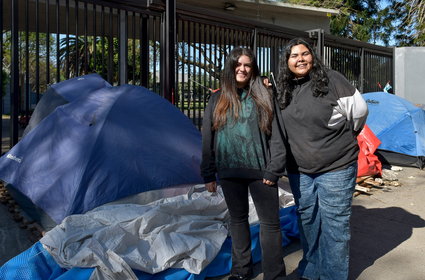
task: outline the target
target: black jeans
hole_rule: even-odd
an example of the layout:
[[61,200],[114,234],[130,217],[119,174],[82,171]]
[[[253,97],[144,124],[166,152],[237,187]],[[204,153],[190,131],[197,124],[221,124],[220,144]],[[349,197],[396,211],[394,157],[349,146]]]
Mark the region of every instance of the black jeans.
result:
[[271,186],[263,184],[262,180],[232,178],[230,179],[221,179],[220,181],[230,216],[230,232],[232,239],[232,266],[231,273],[235,275],[248,276],[252,274],[251,241],[249,224],[248,219],[249,208],[248,197],[248,189],[252,197],[260,222],[260,242],[262,250],[262,260],[263,280],[269,280],[282,279],[286,275],[283,257],[282,239],[279,216],[279,202],[277,185]]

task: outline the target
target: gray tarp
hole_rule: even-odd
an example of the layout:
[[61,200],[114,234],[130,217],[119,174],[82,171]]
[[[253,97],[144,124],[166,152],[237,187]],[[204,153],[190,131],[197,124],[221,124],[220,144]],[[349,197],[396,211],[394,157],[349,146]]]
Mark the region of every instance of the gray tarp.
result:
[[[96,267],[91,279],[137,279],[132,270],[134,269],[150,273],[156,273],[171,267],[176,268],[184,268],[189,272],[198,274],[215,258],[228,234],[226,226],[228,215],[227,209],[220,187],[217,193],[213,194],[204,191],[203,185],[196,185],[187,194],[161,199],[145,205],[133,204],[115,204],[102,206],[82,215],[73,215],[65,218],[63,222],[48,232],[40,241],[59,265],[66,268],[79,267]],[[291,203],[292,195],[280,190],[281,205],[284,201]],[[250,216],[250,221],[255,222],[257,218],[254,211]]]

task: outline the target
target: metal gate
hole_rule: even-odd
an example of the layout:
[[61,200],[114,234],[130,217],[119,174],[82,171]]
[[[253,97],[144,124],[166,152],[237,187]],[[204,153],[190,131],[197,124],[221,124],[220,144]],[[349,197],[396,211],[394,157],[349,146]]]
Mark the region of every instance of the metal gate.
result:
[[85,0],[0,0],[0,22],[2,33],[0,40],[0,59],[2,63],[0,86],[1,94],[0,110],[3,116],[0,125],[0,136],[2,140],[1,154],[17,143],[23,128],[35,106],[49,85],[74,77],[96,72],[113,85],[131,84],[144,86],[170,100],[200,128],[204,109],[211,92],[220,87],[219,80],[225,57],[234,46],[243,46],[255,49],[262,76],[277,73],[280,54],[287,41],[295,37],[310,37],[327,66],[343,73],[362,92],[379,90],[378,84],[393,80],[392,59],[392,49],[327,35],[320,31],[306,32],[265,24],[246,19],[232,19],[216,13],[206,13],[193,7],[154,5],[148,6],[151,1],[115,0],[103,1]]

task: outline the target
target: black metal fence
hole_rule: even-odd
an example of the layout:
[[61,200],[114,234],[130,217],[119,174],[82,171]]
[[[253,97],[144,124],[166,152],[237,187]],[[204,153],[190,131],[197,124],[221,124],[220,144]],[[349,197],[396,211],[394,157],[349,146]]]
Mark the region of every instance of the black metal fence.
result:
[[[167,7],[161,4],[149,7],[137,1],[20,0],[0,0],[0,22],[2,33],[0,40],[0,60],[2,64],[0,84],[1,96],[0,110],[4,118],[0,125],[0,138],[4,139],[1,152],[7,150],[18,141],[20,133],[32,111],[50,84],[90,73],[97,73],[114,86],[127,83],[144,86],[169,99],[200,128],[204,108],[211,91],[220,87],[219,80],[224,60],[230,50],[237,45],[256,49],[261,74],[266,75],[277,72],[280,52],[289,39],[296,37],[311,37],[327,66],[343,73],[362,92],[379,90],[378,84],[393,80],[392,49],[381,47],[323,34],[293,30],[234,17],[230,19],[222,14],[203,11],[181,5],[167,10],[175,14],[175,25],[166,21],[165,11]],[[175,31],[174,57],[167,57],[166,46],[169,39],[164,28],[166,24]],[[172,76],[170,87],[164,87],[164,72]],[[170,65],[163,62],[172,59]],[[172,92],[163,92],[168,88]]]

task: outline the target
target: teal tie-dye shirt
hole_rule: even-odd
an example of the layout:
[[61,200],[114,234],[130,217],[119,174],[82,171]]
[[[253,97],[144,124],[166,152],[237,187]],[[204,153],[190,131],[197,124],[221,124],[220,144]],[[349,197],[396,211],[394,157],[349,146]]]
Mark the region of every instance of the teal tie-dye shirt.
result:
[[230,114],[228,114],[226,125],[218,131],[217,138],[217,150],[216,165],[219,170],[238,168],[247,169],[263,170],[265,166],[262,144],[260,143],[261,139],[260,132],[258,125],[256,106],[251,96],[247,96],[247,92],[243,91],[241,95],[241,108],[238,119],[234,120]]

